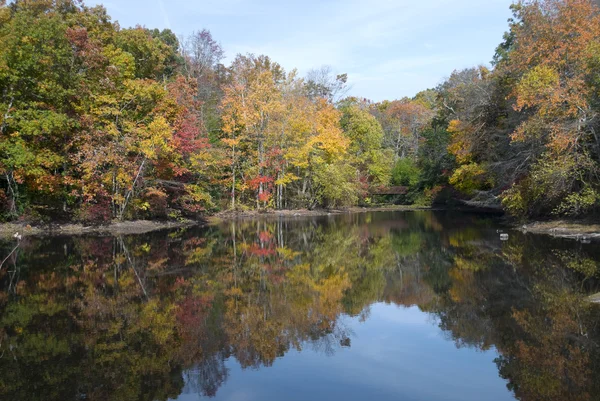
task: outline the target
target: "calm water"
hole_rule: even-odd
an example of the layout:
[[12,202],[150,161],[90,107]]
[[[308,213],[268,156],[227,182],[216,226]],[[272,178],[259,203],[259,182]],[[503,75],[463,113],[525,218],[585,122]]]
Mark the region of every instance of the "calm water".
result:
[[[584,298],[600,290],[598,245],[511,232],[508,241],[500,241],[500,223],[487,216],[438,212],[385,213],[381,212],[316,218],[249,220],[206,228],[119,237],[72,237],[25,240],[0,271],[0,400],[196,400],[200,399],[273,401],[278,400],[600,400],[600,312]],[[15,244],[3,243],[1,249],[2,260]]]

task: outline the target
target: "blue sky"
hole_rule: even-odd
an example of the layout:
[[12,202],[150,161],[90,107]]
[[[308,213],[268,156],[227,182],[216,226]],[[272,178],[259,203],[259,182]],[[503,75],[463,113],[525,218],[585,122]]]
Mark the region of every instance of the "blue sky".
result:
[[454,70],[481,64],[488,64],[508,25],[512,0],[323,0],[285,1],[265,0],[87,0],[86,5],[104,4],[110,15],[124,27],[143,25],[149,28],[169,28],[181,36],[206,27],[212,32],[214,38],[222,44],[228,61],[238,53],[266,54],[279,63],[287,70],[297,68],[301,74],[312,68],[329,65],[338,73],[348,73],[351,86],[350,94],[367,98],[377,101],[412,96],[419,91],[438,84]]

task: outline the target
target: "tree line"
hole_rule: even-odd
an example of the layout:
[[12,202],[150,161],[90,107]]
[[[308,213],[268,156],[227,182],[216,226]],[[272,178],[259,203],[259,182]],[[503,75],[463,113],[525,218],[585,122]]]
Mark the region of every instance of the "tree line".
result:
[[[598,6],[590,0],[522,0],[512,5],[513,17],[490,67],[481,66],[453,72],[444,82],[411,98],[379,102],[348,96],[348,74],[335,74],[329,66],[312,70],[303,77],[295,70],[287,71],[266,55],[237,55],[229,65],[223,65],[225,51],[206,29],[180,39],[171,31],[139,27],[123,29],[111,19],[103,7],[88,7],[76,0],[0,0],[0,204],[4,220],[72,219],[97,223],[113,219],[190,217],[225,209],[312,208],[370,204],[383,201],[422,204],[456,201],[503,208],[515,216],[586,215],[596,212],[599,204],[598,160],[600,156],[598,130],[600,51],[600,19]],[[394,185],[408,188],[407,194],[384,197],[377,194]]]

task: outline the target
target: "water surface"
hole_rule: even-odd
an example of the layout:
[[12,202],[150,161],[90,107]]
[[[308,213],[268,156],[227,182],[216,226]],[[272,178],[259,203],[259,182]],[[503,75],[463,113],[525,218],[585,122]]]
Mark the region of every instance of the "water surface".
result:
[[[600,290],[598,243],[588,244],[508,231],[490,216],[425,211],[421,212],[380,212],[311,218],[261,219],[227,222],[217,226],[119,237],[26,238],[0,271],[0,399],[13,400],[309,400],[600,400],[597,378],[600,371],[598,309],[584,298]],[[0,249],[5,256],[15,244],[5,242]],[[501,241],[498,229],[509,233],[509,241]]]

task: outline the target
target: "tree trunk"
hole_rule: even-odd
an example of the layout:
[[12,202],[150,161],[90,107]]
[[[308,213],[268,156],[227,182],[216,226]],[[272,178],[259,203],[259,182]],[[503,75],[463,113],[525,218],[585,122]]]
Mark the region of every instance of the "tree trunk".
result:
[[394,161],[395,162],[398,160],[399,154],[400,141],[401,137],[401,132],[399,128],[398,130],[398,136],[396,142],[395,150]]
[[135,190],[135,187],[139,178],[142,175],[146,160],[146,158],[144,158],[139,168],[136,176],[134,180],[131,188],[128,192],[126,196],[122,206],[121,205],[119,216],[119,220],[123,220],[124,213],[128,204],[129,201]]
[[7,182],[10,199],[10,208],[9,212],[11,216],[17,216],[17,210],[16,206],[18,195],[18,188],[17,184],[14,180],[12,171],[9,173],[5,173],[5,175]]

